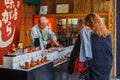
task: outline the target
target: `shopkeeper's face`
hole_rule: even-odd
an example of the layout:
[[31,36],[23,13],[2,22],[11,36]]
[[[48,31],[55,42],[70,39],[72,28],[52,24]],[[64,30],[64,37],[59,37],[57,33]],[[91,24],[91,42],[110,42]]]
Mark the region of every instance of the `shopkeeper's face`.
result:
[[42,22],[44,23],[39,23],[39,25],[40,29],[44,29],[47,25],[47,23],[46,23]]
[[40,23],[40,29],[44,29],[46,26],[46,24],[42,23]]
[[39,22],[39,25],[40,29],[44,29],[47,25],[48,21],[47,19],[41,19],[43,20]]

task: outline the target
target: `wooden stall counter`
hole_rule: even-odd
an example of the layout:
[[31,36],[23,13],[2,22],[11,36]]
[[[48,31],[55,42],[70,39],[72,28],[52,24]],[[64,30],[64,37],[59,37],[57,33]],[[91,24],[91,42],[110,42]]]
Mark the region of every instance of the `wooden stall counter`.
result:
[[0,76],[1,80],[55,80],[54,77],[55,79],[54,74],[53,62],[51,61],[49,61],[40,65],[38,65],[29,69],[21,69],[23,68],[16,69],[12,69],[0,67]]
[[[36,65],[29,68],[25,68],[26,63],[27,65],[26,61],[30,62],[31,60],[31,63],[33,58],[34,60],[32,61],[38,61],[36,60],[42,58],[41,55],[41,51],[32,52],[28,54],[24,54],[16,56],[4,56],[4,58],[3,67],[0,67],[0,74],[1,80],[58,80],[56,79],[57,77],[56,72],[59,72],[59,69],[63,70],[63,67],[61,66],[67,65],[68,59],[69,61],[68,54],[69,56],[73,48],[73,46],[68,46],[70,47],[65,47],[64,50],[52,51],[54,52],[49,53],[45,53],[45,57],[46,57],[44,60],[46,60],[47,57],[47,59],[47,61],[41,64]],[[67,68],[67,67],[68,66],[64,67]]]

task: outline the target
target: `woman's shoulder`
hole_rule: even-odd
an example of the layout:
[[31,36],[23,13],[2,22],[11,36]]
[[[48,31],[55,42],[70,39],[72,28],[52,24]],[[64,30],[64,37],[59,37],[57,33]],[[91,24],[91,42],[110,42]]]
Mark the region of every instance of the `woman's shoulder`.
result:
[[[91,33],[91,36],[94,37],[104,38],[105,37],[99,37],[97,34]],[[106,38],[111,38],[111,35],[110,34],[106,35],[105,39]]]
[[106,39],[111,41],[111,35],[110,34],[106,36]]
[[109,34],[105,37],[111,37],[111,35]]

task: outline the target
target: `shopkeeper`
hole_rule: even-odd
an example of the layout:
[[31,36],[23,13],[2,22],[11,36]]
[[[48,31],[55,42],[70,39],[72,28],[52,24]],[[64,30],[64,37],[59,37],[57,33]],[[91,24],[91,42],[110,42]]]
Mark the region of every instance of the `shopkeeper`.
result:
[[[41,38],[42,38],[44,47],[46,48],[48,45],[51,46],[59,46],[58,41],[57,43],[57,38],[54,32],[53,33],[49,27],[48,28],[47,22],[48,24],[48,20],[45,16],[41,16],[39,20],[38,19],[38,24],[32,27],[31,32],[30,30],[30,35],[31,43],[33,46],[40,45],[39,40]],[[38,43],[36,43],[36,41],[38,38]]]

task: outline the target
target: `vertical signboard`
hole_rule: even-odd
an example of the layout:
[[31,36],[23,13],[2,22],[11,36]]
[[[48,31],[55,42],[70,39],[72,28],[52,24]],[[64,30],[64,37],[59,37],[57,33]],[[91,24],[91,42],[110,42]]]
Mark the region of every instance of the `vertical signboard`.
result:
[[22,4],[23,4],[22,0],[0,0],[0,64],[2,64],[3,55],[9,52],[11,48],[11,46],[14,42],[16,45],[19,41],[20,27],[21,20],[22,8]]

